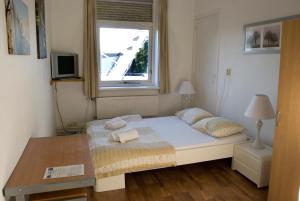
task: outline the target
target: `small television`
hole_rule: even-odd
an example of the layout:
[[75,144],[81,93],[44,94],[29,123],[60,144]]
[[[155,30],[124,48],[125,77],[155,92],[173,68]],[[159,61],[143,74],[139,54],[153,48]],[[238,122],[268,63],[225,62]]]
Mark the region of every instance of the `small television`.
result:
[[78,70],[78,56],[77,54],[69,53],[58,53],[52,52],[51,55],[51,69],[52,79],[72,78],[76,78],[79,77]]

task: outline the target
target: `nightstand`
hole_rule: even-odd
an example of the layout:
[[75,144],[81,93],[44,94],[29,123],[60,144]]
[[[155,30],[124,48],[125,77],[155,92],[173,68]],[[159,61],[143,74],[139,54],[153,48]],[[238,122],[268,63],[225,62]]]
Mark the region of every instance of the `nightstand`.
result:
[[243,143],[235,145],[234,150],[234,154],[232,162],[232,170],[236,170],[245,176],[256,184],[258,188],[268,186],[270,174],[272,155],[272,149],[269,145],[268,147],[266,144],[264,149],[255,149],[251,147],[251,142],[245,142],[247,143]]

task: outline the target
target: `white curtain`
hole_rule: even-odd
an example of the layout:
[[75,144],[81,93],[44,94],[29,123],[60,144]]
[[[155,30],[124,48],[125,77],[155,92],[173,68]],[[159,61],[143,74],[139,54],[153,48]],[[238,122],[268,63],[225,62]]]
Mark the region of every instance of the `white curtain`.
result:
[[170,92],[170,83],[169,66],[169,62],[168,41],[168,0],[160,0],[159,7],[160,11],[159,18],[159,63],[160,71],[159,69],[160,75],[159,73],[160,89],[160,93],[162,94],[166,94]]
[[83,52],[84,50],[83,58],[84,80],[84,92],[87,97],[91,99],[96,97],[98,96],[99,86],[99,72],[97,62],[97,57],[96,34],[96,4],[95,0],[85,0],[84,3],[84,41]]

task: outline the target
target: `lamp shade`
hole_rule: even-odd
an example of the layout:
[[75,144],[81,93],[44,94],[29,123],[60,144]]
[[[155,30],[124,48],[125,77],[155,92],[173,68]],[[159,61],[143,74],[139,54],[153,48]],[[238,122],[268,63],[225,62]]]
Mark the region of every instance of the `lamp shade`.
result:
[[183,81],[180,86],[179,90],[179,94],[186,95],[190,95],[195,94],[195,90],[191,82],[189,81]]
[[259,94],[257,95],[255,95],[252,100],[245,113],[245,116],[251,118],[258,120],[261,119],[270,119],[274,118],[274,111],[271,103],[267,95]]

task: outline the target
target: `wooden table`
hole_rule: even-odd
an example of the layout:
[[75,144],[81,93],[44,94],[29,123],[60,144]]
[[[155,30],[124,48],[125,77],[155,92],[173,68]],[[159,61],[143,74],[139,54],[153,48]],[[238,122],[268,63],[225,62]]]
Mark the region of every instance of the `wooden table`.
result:
[[[4,189],[4,194],[7,200],[15,196],[17,201],[22,201],[26,200],[27,195],[39,193],[78,188],[89,187],[95,185],[95,178],[89,148],[87,135],[75,135],[71,136],[65,136],[42,138],[31,138],[28,143],[21,157],[7,183]],[[56,167],[70,165],[78,165],[80,164],[84,164],[84,176],[79,176],[50,179],[43,179],[44,174],[47,167]]]

